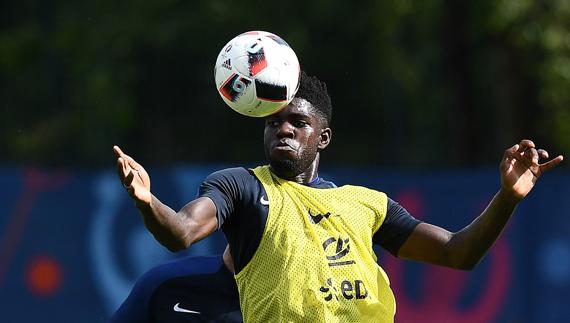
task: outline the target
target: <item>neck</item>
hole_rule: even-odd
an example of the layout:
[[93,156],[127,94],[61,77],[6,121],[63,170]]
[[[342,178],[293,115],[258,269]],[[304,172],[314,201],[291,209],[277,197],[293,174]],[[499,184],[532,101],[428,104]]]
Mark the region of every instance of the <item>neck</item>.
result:
[[320,154],[317,153],[316,157],[310,165],[305,170],[300,173],[296,175],[290,175],[278,173],[272,168],[272,172],[276,175],[281,178],[301,184],[307,184],[311,182],[318,177],[318,170],[320,158]]

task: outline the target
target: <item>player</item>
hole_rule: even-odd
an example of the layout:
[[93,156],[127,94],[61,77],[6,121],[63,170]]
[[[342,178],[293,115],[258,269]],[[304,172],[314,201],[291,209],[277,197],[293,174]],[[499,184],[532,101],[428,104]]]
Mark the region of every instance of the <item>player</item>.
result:
[[229,252],[227,247],[223,255],[210,257],[186,257],[152,268],[139,278],[128,297],[110,319],[112,323],[178,322],[243,322],[239,306],[239,300],[237,288],[233,275],[233,266]]
[[[562,162],[562,155],[540,164],[540,159],[549,159],[546,150],[537,149],[532,141],[524,140],[506,150],[500,164],[501,187],[482,214],[460,231],[453,233],[437,226],[415,220],[406,213],[400,220],[390,212],[396,205],[384,193],[362,187],[348,185],[336,188],[317,175],[321,153],[329,144],[333,135],[330,128],[331,106],[325,83],[302,72],[299,91],[294,99],[285,109],[265,119],[264,146],[269,165],[250,169],[227,169],[211,174],[202,184],[199,197],[175,212],[151,193],[149,176],[141,165],[115,147],[119,178],[140,211],[147,227],[161,244],[174,251],[186,248],[221,228],[229,242],[234,263],[242,313],[245,322],[271,322],[280,321],[303,322],[392,322],[395,314],[395,300],[385,273],[377,263],[372,247],[372,243],[387,246],[398,257],[461,269],[471,269],[477,264],[500,234],[517,204],[530,192],[540,175]],[[239,142],[239,138],[228,138],[229,145]]]

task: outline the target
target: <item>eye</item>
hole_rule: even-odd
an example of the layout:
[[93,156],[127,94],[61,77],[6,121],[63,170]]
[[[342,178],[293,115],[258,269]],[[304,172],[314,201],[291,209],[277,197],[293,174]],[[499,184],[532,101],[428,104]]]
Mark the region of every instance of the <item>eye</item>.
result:
[[306,120],[298,119],[300,120],[296,120],[292,122],[293,126],[299,128],[303,127],[309,124],[307,123],[309,122],[304,121]]

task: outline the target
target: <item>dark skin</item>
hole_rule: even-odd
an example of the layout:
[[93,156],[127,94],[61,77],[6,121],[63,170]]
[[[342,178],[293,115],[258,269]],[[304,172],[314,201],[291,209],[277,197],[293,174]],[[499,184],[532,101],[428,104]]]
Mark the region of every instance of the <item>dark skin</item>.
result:
[[265,153],[273,173],[282,178],[304,184],[309,183],[317,177],[321,151],[329,145],[332,135],[331,129],[327,127],[321,119],[316,116],[310,103],[303,99],[295,98],[287,108],[266,118],[264,134],[264,143]]
[[[549,160],[548,152],[537,148],[531,140],[523,140],[506,150],[500,164],[501,187],[487,207],[475,220],[458,232],[450,232],[440,227],[426,223],[419,224],[401,247],[398,256],[403,258],[460,269],[471,269],[479,262],[501,233],[520,201],[530,192],[541,175],[556,166],[564,159],[561,155]],[[332,131],[322,119],[318,117],[310,103],[303,99],[295,98],[286,108],[266,119],[264,138],[265,150],[272,172],[281,178],[304,184],[310,182],[317,177],[321,151],[328,146],[332,137]],[[145,224],[159,242],[172,251],[184,249],[214,232],[217,226],[216,207],[209,198],[202,197],[190,202],[177,212],[160,202],[150,191],[150,179],[143,167],[115,146],[114,150],[117,157],[118,176],[143,216]]]

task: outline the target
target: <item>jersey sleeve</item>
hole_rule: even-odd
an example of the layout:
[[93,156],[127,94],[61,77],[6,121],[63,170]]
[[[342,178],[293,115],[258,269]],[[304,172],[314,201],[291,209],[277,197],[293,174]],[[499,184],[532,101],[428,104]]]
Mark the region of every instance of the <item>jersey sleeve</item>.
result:
[[377,232],[373,235],[373,242],[379,245],[391,253],[392,255],[397,256],[399,249],[416,227],[421,222],[415,218],[401,205],[389,198],[387,199],[387,213],[384,221]]
[[217,226],[218,229],[225,223],[233,213],[243,196],[243,191],[247,178],[251,176],[245,168],[230,168],[215,172],[209,175],[201,185],[199,191],[199,197],[207,197],[211,199],[216,206]]

